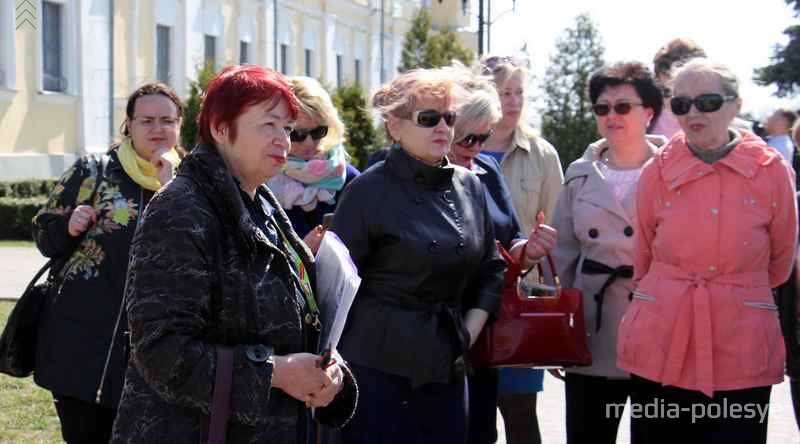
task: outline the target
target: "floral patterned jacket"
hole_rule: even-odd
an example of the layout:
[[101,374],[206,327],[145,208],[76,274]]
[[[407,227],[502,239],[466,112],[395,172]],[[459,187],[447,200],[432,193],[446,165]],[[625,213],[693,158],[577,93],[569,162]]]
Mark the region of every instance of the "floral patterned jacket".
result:
[[[120,309],[128,262],[128,252],[139,215],[153,193],[140,187],[125,172],[115,152],[83,156],[64,173],[45,206],[33,219],[33,233],[38,249],[47,257],[63,258],[63,266],[58,272],[59,291],[48,302],[43,311],[38,341],[35,380],[37,384],[55,393],[93,402],[99,397],[100,405],[115,408],[119,402],[127,358],[124,334],[127,324]],[[74,208],[82,203],[93,206],[99,218],[82,237],[71,237],[67,230],[68,220]],[[122,316],[113,349],[110,347],[118,316]]]

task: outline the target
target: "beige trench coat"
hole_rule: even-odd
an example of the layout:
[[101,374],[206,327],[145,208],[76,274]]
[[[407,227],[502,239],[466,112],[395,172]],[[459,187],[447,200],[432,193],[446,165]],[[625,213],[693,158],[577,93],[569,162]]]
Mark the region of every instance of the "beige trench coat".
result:
[[554,147],[543,138],[537,137],[529,139],[521,131],[516,130],[512,139],[512,145],[506,152],[501,162],[502,173],[510,191],[515,209],[524,235],[528,235],[535,224],[536,216],[539,211],[543,211],[548,221],[552,221],[552,215],[559,195],[563,187],[563,175],[558,155]]
[[[581,289],[584,297],[584,309],[589,337],[589,347],[593,357],[593,365],[567,370],[575,373],[587,375],[620,378],[627,378],[628,374],[616,367],[616,350],[618,325],[629,303],[629,296],[635,287],[630,278],[618,278],[605,292],[602,307],[602,327],[597,331],[596,306],[595,296],[609,278],[608,274],[581,274],[584,262],[587,258],[613,268],[633,264],[635,215],[635,192],[630,193],[621,203],[615,198],[611,185],[607,182],[600,168],[600,155],[609,147],[604,139],[589,146],[583,156],[568,167],[565,180],[565,187],[558,200],[552,224],[558,230],[558,241],[553,256],[563,286]],[[666,139],[660,136],[647,136],[653,150],[666,143]]]

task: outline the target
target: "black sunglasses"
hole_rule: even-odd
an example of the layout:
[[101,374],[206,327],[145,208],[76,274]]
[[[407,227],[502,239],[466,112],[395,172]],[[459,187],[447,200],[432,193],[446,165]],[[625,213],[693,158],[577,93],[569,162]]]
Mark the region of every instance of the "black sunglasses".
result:
[[449,111],[443,113],[433,109],[427,109],[425,110],[420,110],[412,112],[412,121],[416,123],[418,126],[426,128],[432,128],[439,124],[440,120],[444,118],[445,124],[449,127],[453,127],[456,119],[456,113]]
[[725,102],[736,100],[737,95],[728,95],[724,96],[716,93],[709,93],[700,95],[693,98],[682,96],[672,97],[670,101],[671,111],[676,115],[686,115],[690,110],[693,103],[699,112],[707,113],[714,112],[720,109]]
[[634,106],[644,106],[640,103],[635,103],[621,102],[613,105],[605,104],[596,104],[591,107],[595,115],[600,116],[605,116],[609,115],[612,109],[613,109],[616,114],[621,115],[625,115],[629,113]]
[[328,131],[328,126],[317,126],[317,127],[310,129],[301,130],[295,129],[290,132],[290,140],[293,142],[304,142],[310,134],[313,140],[319,140],[323,138],[327,135]]
[[457,144],[465,148],[469,148],[473,147],[476,143],[480,146],[484,144],[488,138],[492,135],[492,131],[482,134],[469,134],[460,140]]

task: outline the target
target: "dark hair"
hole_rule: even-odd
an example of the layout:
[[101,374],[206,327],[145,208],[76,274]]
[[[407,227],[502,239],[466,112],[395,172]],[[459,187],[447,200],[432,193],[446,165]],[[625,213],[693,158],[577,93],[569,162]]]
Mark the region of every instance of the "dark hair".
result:
[[662,91],[657,84],[651,71],[642,62],[619,62],[605,66],[592,74],[589,80],[588,90],[590,101],[594,105],[604,90],[608,87],[623,85],[629,85],[633,86],[640,98],[644,107],[651,108],[653,112],[653,122],[658,118],[663,108],[663,96]]
[[174,90],[168,86],[162,83],[150,83],[142,86],[135,90],[128,98],[126,106],[126,118],[123,122],[120,131],[125,136],[130,136],[128,122],[133,119],[136,101],[140,98],[149,95],[162,95],[166,97],[176,106],[178,118],[182,118],[183,107],[180,99]]
[[794,124],[798,119],[798,115],[793,111],[789,108],[783,107],[776,110],[787,122],[789,128],[792,128]]
[[292,118],[296,118],[299,110],[299,104],[291,89],[286,78],[281,74],[271,69],[253,65],[235,65],[224,68],[220,73],[210,80],[203,98],[202,108],[198,120],[198,140],[203,143],[214,144],[211,132],[212,126],[217,127],[221,124],[227,124],[231,143],[236,140],[237,134],[236,119],[249,107],[262,102],[268,102],[276,105],[281,97],[286,101]]
[[705,52],[697,43],[690,39],[686,38],[675,38],[660,48],[655,55],[653,61],[654,69],[656,76],[665,75],[669,75],[673,67],[686,62],[691,59],[701,57],[707,57]]

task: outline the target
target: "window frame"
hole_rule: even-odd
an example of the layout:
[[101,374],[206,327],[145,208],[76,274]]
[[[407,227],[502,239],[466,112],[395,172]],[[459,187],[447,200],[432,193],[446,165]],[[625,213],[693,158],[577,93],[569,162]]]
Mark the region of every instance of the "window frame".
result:
[[[162,24],[156,24],[156,80],[171,86],[173,85],[174,67],[172,61],[174,54],[173,46],[174,48],[174,27]],[[167,42],[166,43],[166,79],[162,78],[161,74],[161,64],[162,46],[160,39],[162,29],[166,31]]]

